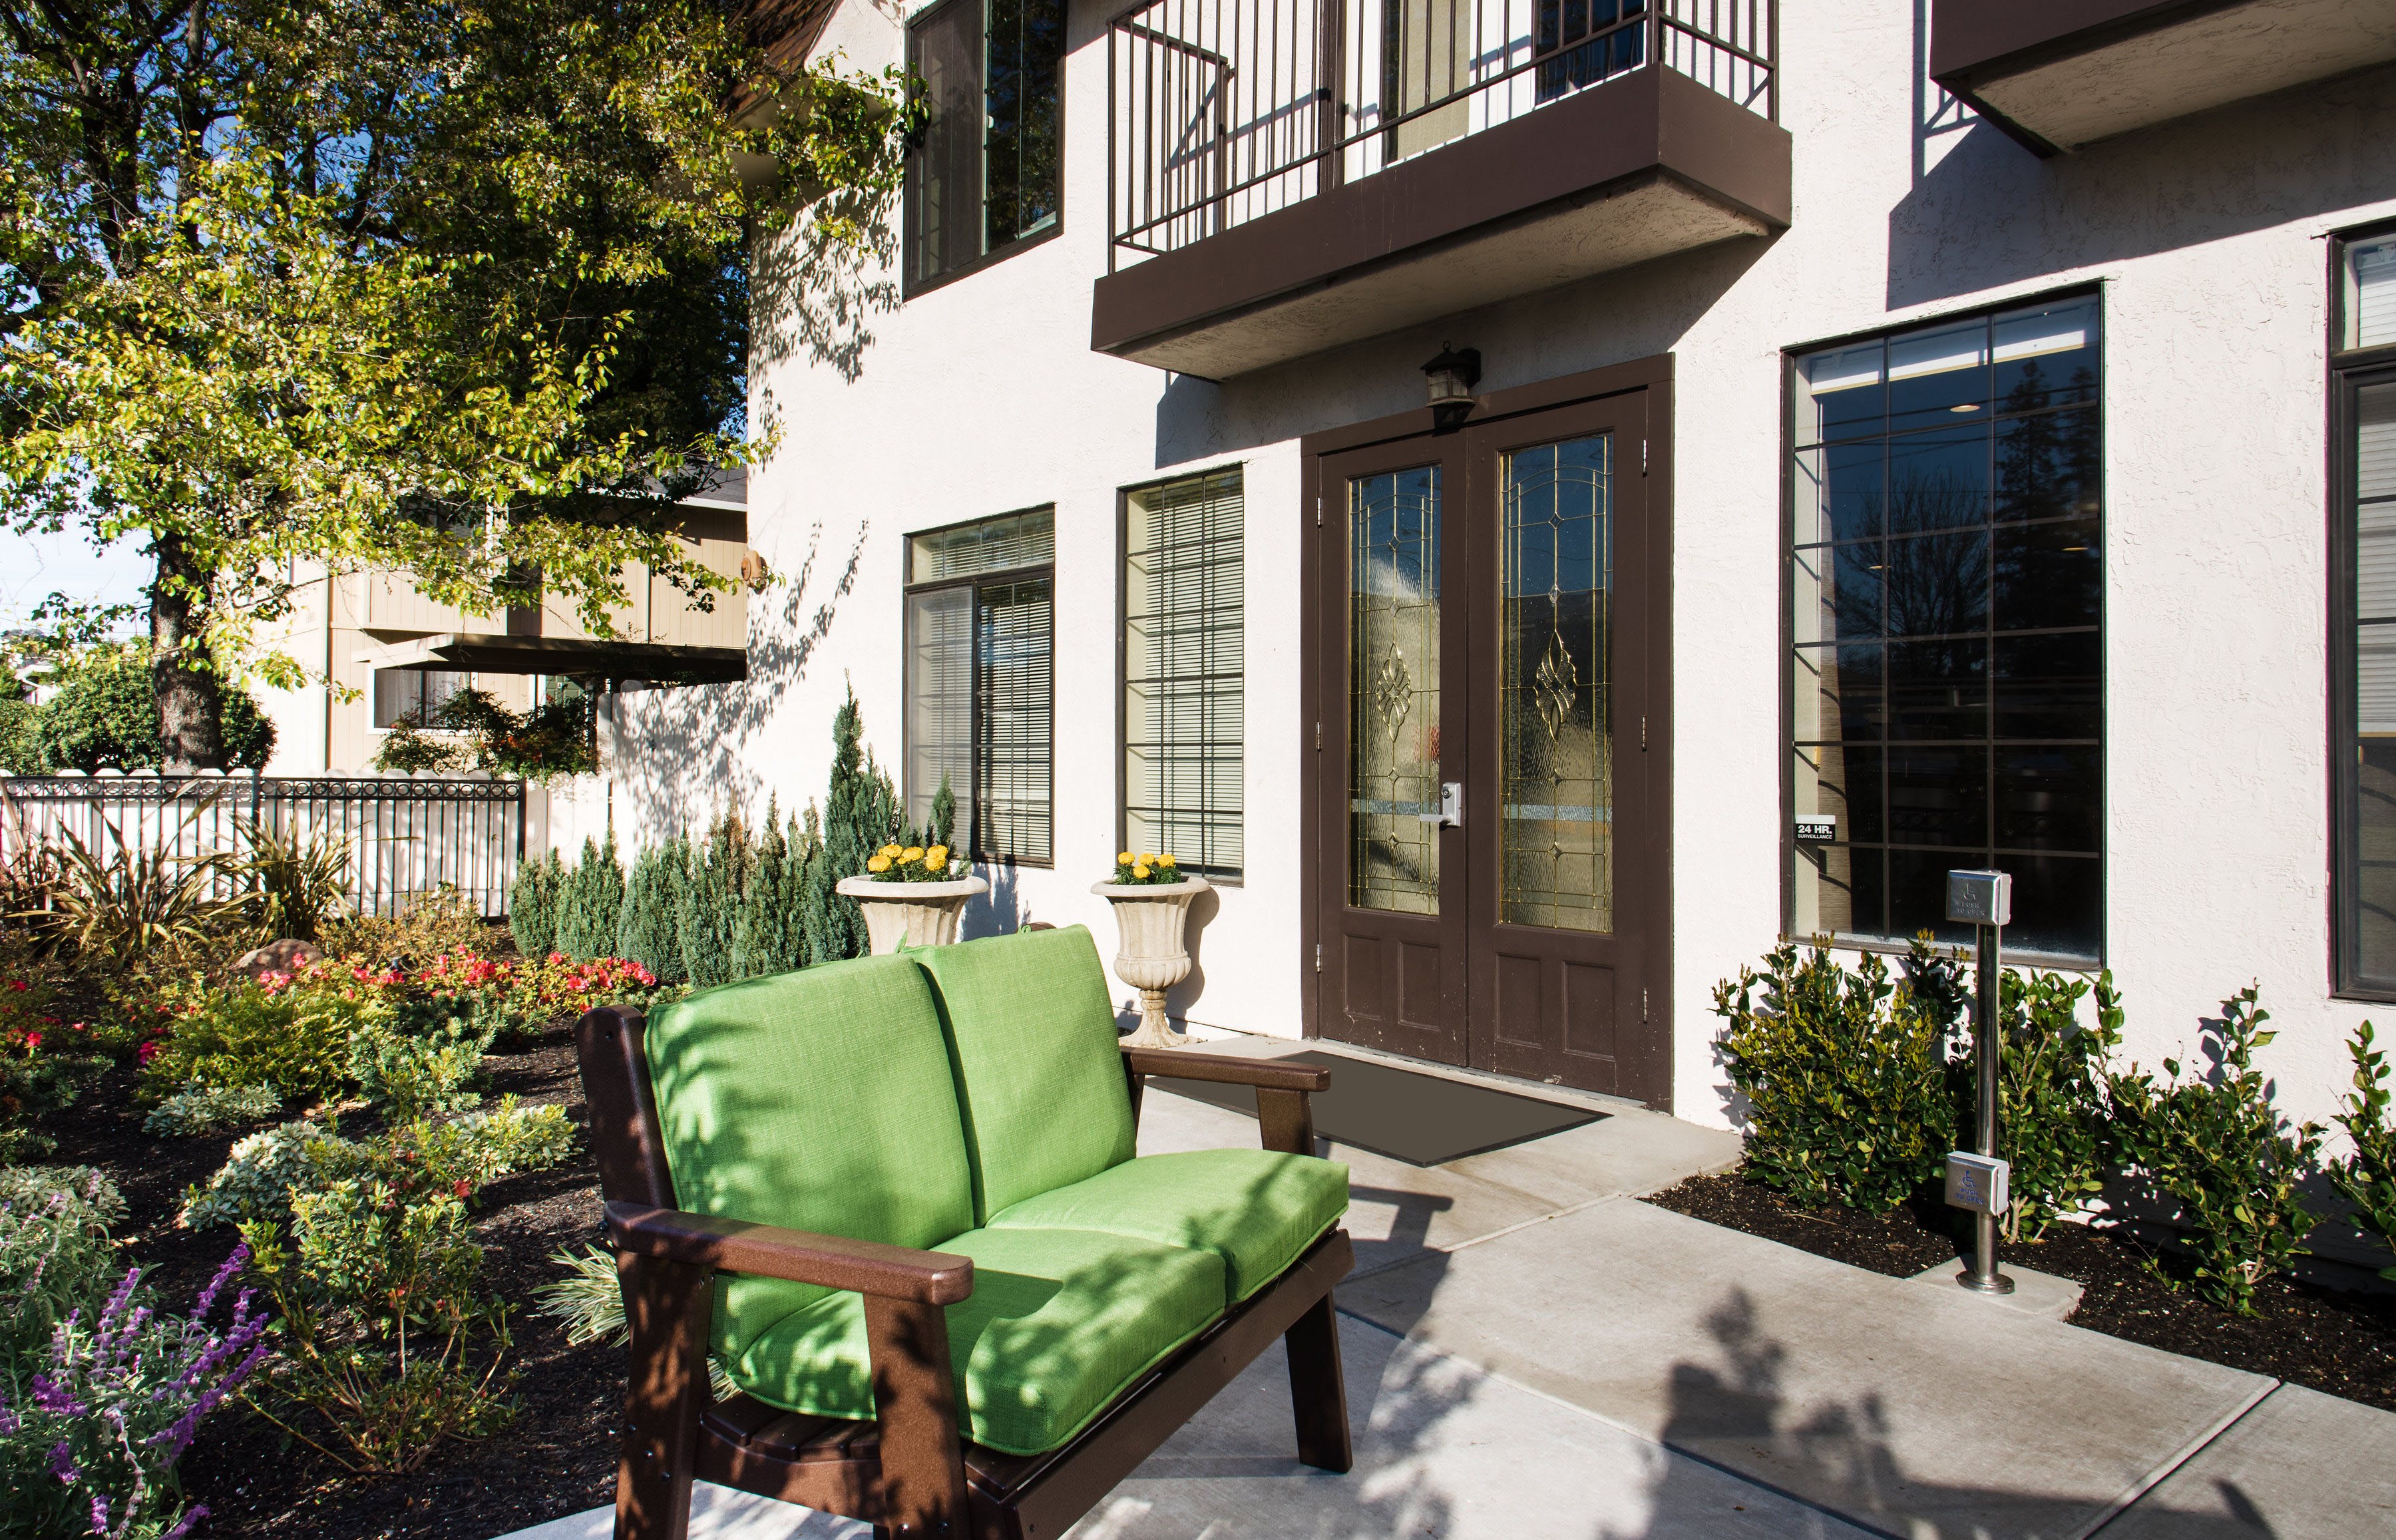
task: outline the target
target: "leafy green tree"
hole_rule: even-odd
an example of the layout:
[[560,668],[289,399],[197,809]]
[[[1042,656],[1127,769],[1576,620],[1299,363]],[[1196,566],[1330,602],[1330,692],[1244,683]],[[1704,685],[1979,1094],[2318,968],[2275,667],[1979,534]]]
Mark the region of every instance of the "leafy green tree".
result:
[[224,681],[244,666],[284,686],[306,677],[299,662],[255,644],[310,583],[366,567],[401,570],[434,601],[485,613],[559,593],[602,635],[633,561],[702,599],[729,586],[670,535],[675,499],[772,428],[743,419],[751,238],[803,218],[805,239],[775,246],[819,255],[879,242],[910,117],[897,81],[773,58],[763,13],[699,0],[400,0],[366,7],[332,0],[198,0],[161,10],[139,0],[11,0],[0,36],[0,148],[9,172],[0,269],[10,301],[0,328],[0,514],[20,530],[78,527],[97,542],[141,541],[155,567],[148,597],[157,734],[173,768],[225,763]]
[[[152,691],[150,662],[143,649],[121,649],[79,660],[58,694],[33,712],[30,724],[31,748],[39,756],[41,769],[92,771],[102,768],[127,770],[158,768],[168,760],[160,737]],[[235,688],[221,693],[223,760],[230,768],[262,769],[272,753],[275,730],[246,691]]]

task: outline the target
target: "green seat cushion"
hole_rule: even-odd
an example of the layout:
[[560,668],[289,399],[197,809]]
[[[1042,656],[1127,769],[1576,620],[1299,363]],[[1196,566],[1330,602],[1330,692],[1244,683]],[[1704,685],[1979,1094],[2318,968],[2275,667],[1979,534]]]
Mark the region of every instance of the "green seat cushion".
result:
[[[712,1215],[922,1248],[972,1227],[971,1182],[949,1056],[931,990],[922,969],[907,958],[883,957],[836,962],[716,988],[659,1009],[648,1022],[646,1050],[677,1206]],[[820,1298],[828,1290],[720,1274],[715,1338],[719,1349],[735,1351],[757,1330],[796,1308],[786,1291]]]
[[1115,1016],[1096,947],[1085,926],[985,938],[909,954],[934,980],[955,1068],[975,1181],[975,1224],[1034,1195],[1083,1180],[1133,1157],[1134,1124],[1117,1040]]
[[1225,1265],[1228,1303],[1243,1301],[1278,1275],[1337,1222],[1349,1205],[1349,1170],[1344,1164],[1312,1157],[1253,1149],[1214,1149],[1139,1157],[1081,1181],[1020,1201],[988,1221],[993,1231],[1021,1227],[1097,1230],[1149,1241],[1213,1252]]
[[[1223,1306],[1222,1263],[1213,1255],[1089,1231],[1010,1228],[974,1230],[942,1241],[934,1249],[968,1255],[976,1262],[974,1293],[946,1312],[960,1399],[973,1440],[1004,1453],[1031,1455],[1061,1446],[1082,1429],[1138,1377],[1219,1318]],[[725,1363],[733,1379],[752,1396],[789,1410],[824,1416],[868,1419],[874,1414],[862,1297],[850,1293],[815,1299],[782,1284],[795,1304]]]

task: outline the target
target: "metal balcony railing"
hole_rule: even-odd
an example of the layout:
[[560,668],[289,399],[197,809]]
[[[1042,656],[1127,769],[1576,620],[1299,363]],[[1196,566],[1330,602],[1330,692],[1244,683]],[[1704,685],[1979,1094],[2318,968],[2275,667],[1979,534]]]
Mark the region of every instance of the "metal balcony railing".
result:
[[1657,63],[1777,123],[1777,0],[1157,0],[1118,18],[1110,30],[1110,272],[1189,245]]

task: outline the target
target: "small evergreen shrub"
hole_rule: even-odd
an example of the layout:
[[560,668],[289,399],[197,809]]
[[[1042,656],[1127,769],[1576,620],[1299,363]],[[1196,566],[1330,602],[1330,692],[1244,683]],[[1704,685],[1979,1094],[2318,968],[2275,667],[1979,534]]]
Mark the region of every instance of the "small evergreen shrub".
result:
[[[2011,1162],[2010,1206],[2000,1221],[2007,1240],[2037,1240],[2057,1216],[2099,1192],[2113,1158],[2111,1110],[2105,1093],[2110,1055],[2120,1043],[2123,1014],[2109,971],[2095,981],[2096,1022],[2083,1026],[2078,1019],[2078,1003],[2091,992],[2090,981],[2054,973],[2017,974],[2008,971],[2001,976],[2000,1150]],[[1977,1080],[1968,1040],[1957,1060],[1960,1129],[1973,1129]]]
[[1918,999],[1911,985],[1893,980],[1882,957],[1868,953],[1850,970],[1818,944],[1804,950],[1786,943],[1766,956],[1761,975],[1751,968],[1716,987],[1715,1012],[1730,1022],[1721,1042],[1728,1077],[1750,1104],[1745,1166],[1748,1175],[1804,1204],[1838,1203],[1873,1213],[1905,1201],[1941,1173],[1946,1153],[1955,1147],[1955,1104],[1947,1060],[1950,1031],[1937,1007]]
[[151,1095],[162,1097],[195,1084],[206,1087],[266,1086],[286,1098],[337,1099],[351,1082],[351,1039],[361,1029],[389,1022],[393,1010],[379,976],[327,962],[288,977],[275,975],[215,989],[197,979],[180,981],[162,989],[158,1006],[173,1023],[147,1061],[143,1082]]
[[2136,1069],[2110,1078],[2122,1156],[2156,1195],[2175,1201],[2191,1227],[2188,1236],[2194,1288],[2201,1295],[2235,1314],[2252,1314],[2256,1282],[2289,1265],[2317,1218],[2299,1198],[2298,1186],[2312,1166],[2323,1132],[2316,1123],[2291,1126],[2271,1104],[2270,1082],[2253,1066],[2252,1054],[2277,1035],[2261,1029],[2270,1014],[2257,1006],[2257,989],[2252,984],[2226,1002],[2222,1019],[2205,1024],[2206,1051],[2217,1060],[2214,1076],[2183,1075],[2180,1061],[2164,1059],[2167,1084]]
[[166,1098],[145,1118],[144,1131],[158,1136],[181,1137],[210,1134],[267,1121],[280,1114],[284,1099],[270,1087],[257,1084],[217,1087],[192,1084]]
[[833,725],[834,751],[822,825],[823,855],[812,867],[804,888],[805,922],[813,961],[831,961],[865,955],[870,947],[861,911],[855,900],[837,894],[836,884],[845,878],[865,874],[872,856],[898,830],[899,798],[890,779],[862,749],[861,712],[852,692],[835,716]]
[[[2396,1129],[2389,1122],[2389,1071],[2384,1053],[2376,1048],[2373,1025],[2366,1019],[2348,1046],[2354,1063],[2353,1092],[2334,1120],[2349,1137],[2351,1147],[2346,1158],[2329,1168],[2333,1188],[2354,1207],[2352,1223],[2385,1244],[2396,1248]],[[2396,1282],[2396,1266],[2382,1270],[2382,1277]]]
[[379,1027],[361,1031],[353,1039],[351,1071],[367,1103],[394,1123],[437,1114],[464,1111],[478,1106],[482,1098],[473,1087],[489,1038],[453,1016],[433,1030],[419,1034],[397,1032]]
[[611,824],[602,843],[586,838],[580,861],[565,877],[557,906],[556,933],[553,949],[576,961],[587,961],[613,954],[623,905],[624,881]]
[[735,932],[734,970],[738,976],[747,977],[786,973],[807,965],[808,958],[805,923],[803,884],[808,856],[805,832],[797,819],[783,820],[770,799],[762,835],[756,843],[751,872],[742,892]]
[[739,978],[735,954],[741,896],[754,857],[749,832],[737,812],[728,811],[712,825],[703,844],[692,847],[677,916],[678,935],[690,986],[702,989]]
[[615,952],[646,967],[661,984],[679,984],[687,980],[678,933],[679,907],[688,858],[687,843],[678,834],[659,844],[643,848],[634,859],[627,881]]
[[511,933],[520,951],[527,958],[543,958],[556,948],[558,908],[566,874],[553,848],[538,859],[522,862],[511,888],[508,918]]

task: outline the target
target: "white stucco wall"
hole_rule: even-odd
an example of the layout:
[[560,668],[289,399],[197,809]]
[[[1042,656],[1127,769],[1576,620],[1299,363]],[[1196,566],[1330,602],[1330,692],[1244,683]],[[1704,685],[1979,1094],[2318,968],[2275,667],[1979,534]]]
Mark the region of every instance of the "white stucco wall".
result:
[[[1296,1035],[1305,968],[1298,878],[1299,435],[1420,405],[1419,362],[1447,340],[1482,349],[1490,391],[1667,352],[1676,358],[1674,959],[1676,1109],[1692,1120],[1722,1122],[1711,987],[1772,944],[1780,924],[1780,431],[1782,349],[2096,281],[2105,311],[2109,962],[2128,998],[2131,1055],[2148,1065],[2188,1042],[2227,993],[2255,979],[2283,1034],[2261,1055],[2292,1113],[2325,1117],[2345,1080],[2343,1037],[2370,1011],[2329,997],[2324,445],[2325,232],[2396,212],[2396,93],[2387,72],[2335,82],[2040,163],[1988,126],[1937,126],[1921,80],[1918,0],[1844,0],[1783,9],[1783,120],[1795,137],[1795,221],[1777,241],[1716,247],[1214,386],[1090,352],[1089,285],[1106,268],[1105,6],[1074,7],[1068,64],[1064,233],[898,308],[893,276],[871,273],[850,370],[817,361],[792,324],[761,337],[755,392],[784,425],[782,447],[751,480],[751,538],[789,583],[752,604],[752,677],[746,684],[624,697],[613,771],[619,830],[701,824],[725,801],[821,796],[832,712],[852,685],[883,763],[900,749],[900,560],[904,533],[1052,501],[1058,509],[1056,870],[1016,873],[993,900],[1008,916],[1111,926],[1086,885],[1108,868],[1115,837],[1116,491],[1178,469],[1244,463],[1248,513],[1247,879],[1203,926],[1200,976],[1175,997],[1193,1021]],[[824,43],[873,71],[900,57],[899,18],[851,0]]]

